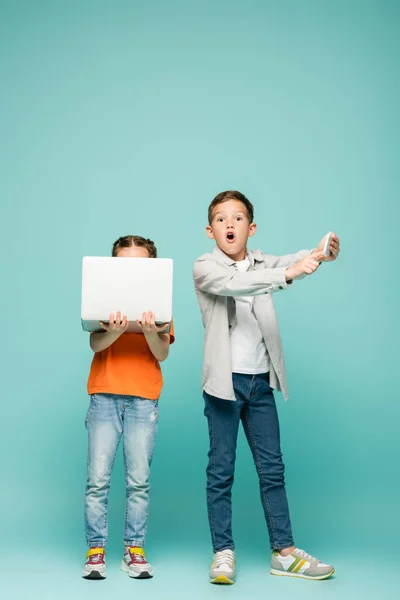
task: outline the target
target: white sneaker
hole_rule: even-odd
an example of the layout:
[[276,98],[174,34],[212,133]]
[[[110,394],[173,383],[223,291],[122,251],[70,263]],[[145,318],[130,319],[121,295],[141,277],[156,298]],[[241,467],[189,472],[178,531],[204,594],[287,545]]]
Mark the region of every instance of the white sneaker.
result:
[[96,579],[106,579],[105,549],[101,547],[93,547],[88,550],[86,557],[86,561],[84,567],[82,571],[82,577],[89,580]]
[[277,551],[273,552],[271,560],[271,568],[270,573],[274,575],[295,577],[307,579],[321,580],[326,579],[334,573],[334,566],[323,563],[303,550],[296,548],[293,552],[287,556],[283,556]]
[[143,548],[135,547],[126,547],[121,566],[121,570],[128,573],[130,577],[144,579],[153,577],[153,571],[151,565],[147,562]]
[[234,551],[227,549],[215,553],[212,562],[209,575],[210,582],[216,584],[234,584],[235,580],[236,566],[236,560]]

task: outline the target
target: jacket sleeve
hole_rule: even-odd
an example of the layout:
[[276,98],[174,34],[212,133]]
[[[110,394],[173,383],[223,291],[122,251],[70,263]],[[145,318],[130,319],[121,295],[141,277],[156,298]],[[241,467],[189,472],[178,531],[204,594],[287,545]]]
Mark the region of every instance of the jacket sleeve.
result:
[[275,268],[268,268],[243,272],[238,272],[234,266],[226,267],[222,266],[217,263],[210,257],[205,256],[198,259],[194,265],[193,272],[195,287],[199,290],[212,294],[222,296],[252,296],[275,292],[283,289],[288,286],[285,275],[286,267],[282,266]]
[[283,267],[288,267],[298,262],[303,258],[311,254],[311,250],[301,250],[299,252],[282,256],[275,256],[267,254],[263,254],[264,263],[266,268],[273,269]]

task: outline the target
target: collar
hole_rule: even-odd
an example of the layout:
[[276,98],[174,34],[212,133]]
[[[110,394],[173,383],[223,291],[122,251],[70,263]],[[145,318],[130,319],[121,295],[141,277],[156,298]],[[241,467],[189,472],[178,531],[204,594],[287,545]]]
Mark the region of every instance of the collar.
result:
[[[213,255],[217,262],[221,264],[225,264],[226,265],[231,266],[237,263],[227,255],[217,246],[215,246],[213,251]],[[246,256],[250,261],[251,267],[254,267],[254,262],[262,262],[262,254],[260,250],[251,251],[248,249],[246,249]]]

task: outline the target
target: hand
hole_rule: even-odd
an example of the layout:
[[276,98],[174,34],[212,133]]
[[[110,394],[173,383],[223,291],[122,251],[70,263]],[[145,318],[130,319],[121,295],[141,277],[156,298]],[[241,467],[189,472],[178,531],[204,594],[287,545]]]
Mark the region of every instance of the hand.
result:
[[144,334],[148,334],[161,333],[167,328],[169,324],[164,324],[158,327],[155,322],[155,316],[153,312],[149,311],[148,313],[143,313],[141,321],[136,319],[136,322],[141,329]]
[[[338,237],[333,233],[331,242],[329,250],[331,250],[329,256],[323,255],[319,262],[331,262],[337,259],[338,255],[340,251],[340,241]],[[316,250],[314,250],[312,255],[315,256],[315,254],[323,251],[324,245],[326,239],[325,235],[320,242]]]
[[110,313],[109,322],[107,325],[100,321],[100,326],[106,331],[114,334],[118,336],[123,334],[129,326],[129,322],[125,315],[121,320],[121,312],[117,312],[114,318],[114,313]]
[[316,271],[320,265],[321,260],[323,255],[322,252],[316,252],[313,254],[307,256],[298,262],[286,269],[286,280],[290,281],[300,277],[303,275],[310,275]]

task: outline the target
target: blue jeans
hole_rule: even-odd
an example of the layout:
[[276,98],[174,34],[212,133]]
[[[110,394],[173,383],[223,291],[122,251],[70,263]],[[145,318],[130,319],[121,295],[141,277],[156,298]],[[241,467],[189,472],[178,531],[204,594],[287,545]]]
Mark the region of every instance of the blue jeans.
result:
[[209,459],[207,470],[207,498],[209,522],[214,552],[226,549],[235,550],[232,534],[232,517],[231,494],[234,476],[238,428],[241,420],[251,450],[259,478],[261,499],[270,539],[271,549],[283,549],[293,545],[291,526],[284,479],[284,467],[280,446],[280,434],[278,416],[268,374],[249,375],[233,373],[233,384],[237,401],[230,401],[211,396],[204,391],[205,409],[204,413],[208,420],[210,444]]
[[145,541],[149,503],[149,477],[158,421],[158,402],[138,397],[106,394],[96,394],[91,396],[85,423],[88,433],[88,461],[87,482],[85,498],[85,528],[88,547],[106,547],[108,530],[107,508],[111,474],[119,442],[123,433],[123,442],[126,483],[126,511],[124,541],[125,546],[143,546]]

